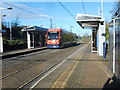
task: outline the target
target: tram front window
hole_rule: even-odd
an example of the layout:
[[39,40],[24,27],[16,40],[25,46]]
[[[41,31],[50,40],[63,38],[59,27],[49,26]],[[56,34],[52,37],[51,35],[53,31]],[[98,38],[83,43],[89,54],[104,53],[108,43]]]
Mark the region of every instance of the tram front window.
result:
[[59,35],[59,32],[48,32],[48,40],[57,40]]

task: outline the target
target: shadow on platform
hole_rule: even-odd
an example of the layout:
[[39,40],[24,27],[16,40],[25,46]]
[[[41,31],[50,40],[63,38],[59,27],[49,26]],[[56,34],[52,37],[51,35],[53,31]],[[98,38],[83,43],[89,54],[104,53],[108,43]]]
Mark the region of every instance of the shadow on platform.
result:
[[83,61],[90,62],[95,61],[104,62],[108,62],[108,60],[104,60],[100,59],[102,60],[98,59],[100,60],[87,59],[78,59],[70,58],[72,59],[66,59],[69,60],[81,61],[79,62]]
[[116,90],[120,90],[120,86],[115,76],[115,74],[112,78],[108,78],[108,79],[105,84],[104,83],[103,90],[113,89],[112,88]]

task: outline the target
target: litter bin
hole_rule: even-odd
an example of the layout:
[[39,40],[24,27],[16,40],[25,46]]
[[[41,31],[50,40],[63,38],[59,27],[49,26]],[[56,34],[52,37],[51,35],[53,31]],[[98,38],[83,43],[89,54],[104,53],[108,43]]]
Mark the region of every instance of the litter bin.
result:
[[103,57],[106,58],[106,42],[104,42],[103,45]]

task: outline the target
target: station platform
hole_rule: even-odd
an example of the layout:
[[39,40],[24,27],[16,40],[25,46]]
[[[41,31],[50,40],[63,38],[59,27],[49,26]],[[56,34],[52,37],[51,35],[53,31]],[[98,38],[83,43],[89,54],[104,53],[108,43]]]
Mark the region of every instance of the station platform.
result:
[[[109,65],[108,60],[103,58],[104,57],[99,56],[95,53],[91,53],[90,50],[90,44],[84,44],[82,48],[76,53],[69,58],[66,59],[68,60],[64,63],[57,69],[46,78],[38,84],[37,84],[35,88],[42,88],[40,87],[46,88],[46,85],[45,83],[47,83],[49,84],[47,88],[73,88],[80,88],[82,89],[91,88],[91,90],[93,90],[93,88],[106,90],[106,88],[119,88],[120,90],[118,83],[115,78],[114,74],[109,70]],[[3,53],[2,57],[5,58],[9,56],[9,57],[14,55],[15,56],[23,54],[28,54],[26,53],[34,52],[42,50],[47,49],[46,47],[42,47],[40,48],[28,49],[16,50],[8,52]],[[59,73],[62,69],[63,71],[60,75],[56,76],[55,75]],[[64,67],[65,69],[65,70],[63,69]],[[50,82],[51,80],[53,81],[51,82]],[[45,84],[45,87],[42,86],[44,86]],[[51,77],[52,79],[50,79]],[[48,81],[49,79],[49,82]]]
[[[76,65],[72,65],[67,68],[52,85],[51,88],[81,88],[80,90],[82,89],[83,90],[87,88],[91,88],[89,89],[93,90],[93,88],[96,88],[98,90],[98,89],[102,90],[106,90],[107,88],[118,88],[120,89],[119,85],[113,74],[109,69],[109,65],[108,60],[103,58],[104,57],[99,56],[95,53],[90,53],[90,46],[86,47],[85,46],[83,51],[82,49],[79,53],[79,56],[82,55],[80,59],[71,59],[75,64]],[[115,89],[117,90],[119,89]]]
[[9,51],[5,52],[1,54],[2,59],[13,57],[21,55],[30,53],[42,50],[47,49],[47,47],[38,47],[40,48],[36,47],[38,48],[26,49],[22,49]]

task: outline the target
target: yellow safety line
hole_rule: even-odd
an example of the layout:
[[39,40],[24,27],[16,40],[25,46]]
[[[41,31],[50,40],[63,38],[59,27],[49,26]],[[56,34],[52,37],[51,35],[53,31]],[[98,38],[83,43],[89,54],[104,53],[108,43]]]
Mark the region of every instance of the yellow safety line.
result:
[[70,77],[77,65],[79,61],[75,61],[75,62],[69,65],[68,67],[62,74],[53,84],[51,87],[52,88],[65,88],[66,84]]
[[[65,88],[66,85],[68,80],[69,80],[69,79],[71,75],[75,69],[77,65],[79,62],[80,61],[75,61],[68,66],[68,67],[62,74],[53,84],[51,87],[52,88]],[[80,60],[84,54],[83,55],[83,51],[81,55],[79,58]],[[86,48],[88,46],[87,44]]]

